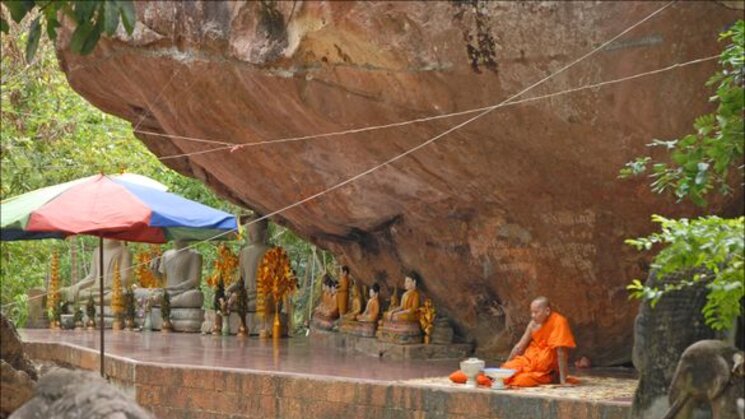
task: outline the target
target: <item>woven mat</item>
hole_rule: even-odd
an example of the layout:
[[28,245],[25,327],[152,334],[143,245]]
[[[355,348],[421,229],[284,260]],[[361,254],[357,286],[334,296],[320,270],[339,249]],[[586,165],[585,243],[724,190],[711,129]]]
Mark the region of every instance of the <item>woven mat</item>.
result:
[[524,395],[553,397],[592,401],[608,401],[631,402],[638,381],[634,379],[602,377],[579,377],[580,384],[572,386],[546,385],[528,388],[510,388],[502,390],[496,390],[480,387],[476,389],[466,387],[465,385],[452,383],[447,377],[435,377],[407,380],[403,383],[433,387],[443,387],[451,389],[461,389],[469,391],[489,391]]

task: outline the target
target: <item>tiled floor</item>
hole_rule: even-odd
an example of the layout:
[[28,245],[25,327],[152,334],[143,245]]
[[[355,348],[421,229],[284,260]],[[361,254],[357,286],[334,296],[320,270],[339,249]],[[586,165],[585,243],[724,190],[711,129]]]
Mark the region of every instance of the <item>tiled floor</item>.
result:
[[[280,339],[276,344],[270,339],[226,337],[194,334],[147,332],[107,331],[105,337],[106,354],[131,359],[142,363],[165,364],[192,367],[212,367],[252,371],[275,372],[298,375],[328,376],[380,382],[390,382],[405,381],[411,384],[436,387],[461,388],[449,382],[447,376],[458,367],[459,361],[423,361],[419,360],[397,361],[379,359],[360,354],[346,353],[320,345],[315,345],[306,337]],[[570,372],[580,378],[582,385],[573,387],[544,386],[534,389],[509,390],[525,394],[574,399],[601,400],[630,402],[636,385],[635,373],[628,369],[593,369]],[[98,352],[99,331],[52,331],[44,329],[27,329],[18,331],[25,342],[49,342],[64,343]]]
[[[458,368],[458,361],[393,361],[374,358],[359,354],[350,354],[320,346],[315,346],[305,337],[299,337],[282,339],[275,345],[272,340],[261,340],[255,337],[241,339],[234,336],[227,337],[193,334],[150,332],[107,331],[105,337],[105,350],[107,354],[136,360],[140,362],[238,369],[342,377],[382,381],[393,381],[427,377],[446,376]],[[99,331],[51,331],[44,329],[19,329],[23,341],[66,343],[99,351]]]

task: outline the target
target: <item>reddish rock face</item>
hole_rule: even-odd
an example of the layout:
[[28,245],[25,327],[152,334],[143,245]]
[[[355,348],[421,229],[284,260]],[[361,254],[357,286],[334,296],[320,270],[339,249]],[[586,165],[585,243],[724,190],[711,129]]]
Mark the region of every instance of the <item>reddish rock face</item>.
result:
[[[595,48],[665,4],[652,2],[528,2],[335,2],[221,3],[137,2],[139,22],[134,36],[101,40],[94,54],[82,58],[68,51],[69,31],[60,37],[59,58],[73,88],[99,108],[134,122],[140,139],[171,168],[200,179],[231,200],[267,215],[377,166],[468,119],[469,115],[350,135],[248,147],[232,152],[219,145],[153,135],[161,133],[241,144],[384,124],[497,104]],[[625,162],[646,152],[651,138],[672,138],[690,131],[694,117],[711,109],[704,83],[716,66],[708,62],[612,86],[501,108],[368,175],[271,218],[336,254],[363,283],[382,282],[384,298],[393,286],[403,287],[403,271],[415,269],[423,276],[422,292],[433,299],[438,311],[454,320],[460,336],[474,340],[481,356],[505,355],[529,320],[528,304],[536,295],[546,295],[572,323],[579,344],[575,355],[587,355],[597,366],[629,360],[636,304],[627,300],[626,284],[644,276],[649,261],[622,241],[654,230],[649,215],[692,216],[700,210],[649,193],[645,180],[621,181],[616,176]],[[626,76],[718,53],[717,34],[740,14],[717,3],[683,2],[674,4],[606,48],[520,97],[526,98]],[[742,195],[713,203],[714,212],[739,212]],[[200,151],[204,154],[175,158],[169,156]]]

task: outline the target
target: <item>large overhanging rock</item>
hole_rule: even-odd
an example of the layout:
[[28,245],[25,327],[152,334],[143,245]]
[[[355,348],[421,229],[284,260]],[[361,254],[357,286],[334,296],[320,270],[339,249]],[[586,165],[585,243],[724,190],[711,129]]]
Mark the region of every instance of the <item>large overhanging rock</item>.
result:
[[[368,170],[468,119],[468,115],[355,134],[209,152],[178,158],[165,157],[221,147],[157,133],[241,144],[384,124],[496,104],[578,58],[664,5],[656,2],[323,2],[136,2],[139,22],[132,38],[122,32],[114,39],[102,39],[93,54],[82,58],[68,51],[69,31],[58,42],[60,60],[73,88],[102,110],[131,120],[139,137],[169,167],[202,180],[233,201],[267,215]],[[623,239],[652,232],[651,213],[690,217],[700,211],[648,192],[647,180],[621,181],[616,176],[625,162],[648,151],[645,145],[655,138],[672,138],[689,132],[695,116],[711,110],[703,84],[716,67],[713,61],[615,85],[499,109],[372,173],[271,218],[339,256],[360,280],[402,286],[402,271],[416,269],[423,277],[423,291],[454,321],[461,336],[475,340],[480,355],[504,355],[529,319],[528,304],[533,297],[544,294],[572,321],[578,342],[578,353],[590,356],[597,365],[629,360],[636,304],[629,301],[625,286],[634,278],[644,277],[649,260],[624,244]],[[738,12],[716,3],[675,3],[610,46],[520,97],[531,97],[634,74],[718,53],[717,34],[738,17]],[[738,213],[741,195],[712,203],[714,212]]]

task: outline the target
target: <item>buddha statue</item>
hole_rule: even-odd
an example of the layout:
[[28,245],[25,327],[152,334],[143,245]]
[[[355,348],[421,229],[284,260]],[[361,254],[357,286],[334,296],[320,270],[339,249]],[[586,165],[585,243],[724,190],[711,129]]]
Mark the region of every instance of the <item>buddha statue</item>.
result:
[[[369,292],[370,297],[368,301],[364,312],[352,315],[352,311],[354,311],[354,301],[353,304],[353,310],[343,317],[339,329],[343,333],[364,337],[371,338],[375,336],[380,309],[378,297],[380,288],[378,284],[374,284]],[[356,285],[353,288],[353,296],[355,293]],[[362,302],[358,299],[360,307]]]
[[[257,273],[264,255],[271,247],[267,242],[267,237],[268,223],[266,219],[262,219],[251,223],[246,226],[246,246],[241,249],[239,255],[238,279],[242,280],[248,296],[247,313],[256,313],[257,287]],[[225,291],[228,298],[234,293],[239,292],[239,284],[235,280]]]
[[415,272],[411,272],[405,278],[404,285],[405,291],[401,297],[400,304],[396,306],[391,306],[388,311],[384,313],[377,332],[378,339],[385,342],[400,344],[414,344],[422,342],[422,331],[420,327],[419,320],[420,295],[417,286],[421,284],[421,279]]
[[[120,273],[121,284],[124,288],[130,285],[132,257],[124,242],[118,240],[108,239],[103,239],[104,276],[103,280],[104,292],[104,302],[108,305],[111,300],[111,288],[113,280],[115,265],[117,265]],[[60,294],[64,302],[74,303],[70,306],[73,306],[86,300],[92,296],[98,303],[99,293],[99,247],[96,247],[92,254],[91,266],[88,275],[76,283],[60,290]]]
[[323,330],[332,330],[334,323],[339,317],[339,313],[336,295],[336,282],[326,273],[323,278],[321,298],[319,304],[313,312],[312,321],[312,327]]
[[340,316],[344,316],[348,310],[348,305],[350,280],[349,276],[350,270],[346,265],[340,268],[340,272],[337,290],[336,291],[336,298],[339,312]]
[[199,287],[201,276],[203,257],[196,251],[187,247],[188,243],[183,240],[175,240],[173,248],[164,252],[155,264],[157,273],[165,277],[165,287],[149,289],[143,288],[135,289],[135,297],[138,299],[144,296],[152,296],[154,307],[159,307],[164,291],[168,292],[170,299],[170,308],[201,308],[203,303],[203,295]]
[[377,323],[380,312],[379,295],[380,286],[376,283],[370,288],[369,294],[369,298],[366,305],[364,312],[356,316],[355,319],[360,322],[368,322]]
[[[355,320],[357,315],[361,313],[362,309],[362,299],[360,293],[359,288],[356,283],[353,282],[351,288],[351,306],[348,311],[344,314],[340,314],[343,319]],[[338,300],[338,290],[337,292],[337,302]]]
[[420,280],[417,274],[412,272],[405,277],[404,284],[404,288],[406,291],[402,294],[399,306],[390,307],[388,311],[383,316],[383,321],[395,321],[418,322],[418,309],[420,305],[420,297],[419,292],[417,289],[417,284]]

